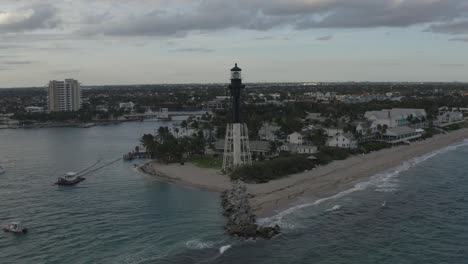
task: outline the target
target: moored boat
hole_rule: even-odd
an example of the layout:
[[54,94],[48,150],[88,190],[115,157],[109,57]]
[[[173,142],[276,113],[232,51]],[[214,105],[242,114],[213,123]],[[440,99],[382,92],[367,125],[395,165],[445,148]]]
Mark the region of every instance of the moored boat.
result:
[[23,228],[20,223],[16,222],[14,222],[2,228],[4,232],[9,232],[19,234],[26,234],[28,230],[27,228]]
[[73,172],[68,172],[70,173],[66,173],[64,177],[59,177],[56,183],[54,184],[61,185],[75,185],[85,180],[85,178],[77,175],[77,174]]

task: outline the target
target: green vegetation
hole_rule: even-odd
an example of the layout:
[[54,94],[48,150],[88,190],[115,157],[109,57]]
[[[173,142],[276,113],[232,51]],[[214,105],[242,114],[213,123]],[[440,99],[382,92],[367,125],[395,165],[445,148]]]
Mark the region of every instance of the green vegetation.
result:
[[341,148],[329,147],[322,147],[317,155],[316,155],[318,160],[317,160],[319,164],[324,165],[329,163],[335,160],[343,160],[347,158],[352,154],[350,150]]
[[196,157],[192,159],[192,163],[196,166],[202,168],[213,168],[220,169],[222,166],[223,161],[219,158],[204,157],[200,156],[201,157]]
[[449,131],[453,131],[461,129],[466,127],[466,122],[461,122],[463,123],[458,123],[454,124],[444,127],[444,130]]
[[376,151],[391,147],[391,144],[385,142],[381,142],[375,141],[373,142],[368,142],[361,144],[361,149],[362,153],[367,153]]
[[152,157],[166,163],[177,162],[182,162],[186,159],[190,159],[196,156],[203,156],[205,149],[205,141],[202,133],[200,132],[192,137],[175,138],[169,131],[168,127],[160,127],[156,136],[150,134],[146,134],[142,137],[141,141],[147,152],[151,153]]
[[315,165],[313,161],[301,156],[293,156],[289,157],[282,157],[272,160],[265,161],[254,163],[253,165],[240,167],[230,174],[231,180],[241,180],[248,183],[263,183],[289,175],[302,172],[314,168]]

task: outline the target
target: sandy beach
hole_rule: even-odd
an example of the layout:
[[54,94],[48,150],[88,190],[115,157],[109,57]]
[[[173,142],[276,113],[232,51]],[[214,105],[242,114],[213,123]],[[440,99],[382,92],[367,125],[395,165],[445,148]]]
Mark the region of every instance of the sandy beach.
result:
[[[414,142],[409,145],[390,148],[364,155],[357,155],[342,161],[335,161],[324,166],[317,167],[316,169],[269,182],[264,184],[248,184],[248,191],[255,196],[250,201],[257,215],[261,217],[272,215],[297,203],[298,199],[306,197],[308,201],[332,196],[340,192],[351,188],[356,184],[366,180],[372,176],[400,165],[409,160],[438,150],[453,144],[460,143],[468,137],[468,129],[462,129],[445,134],[441,134],[425,140]],[[199,168],[188,162],[184,165],[174,164],[166,165],[150,161],[139,169],[143,172],[157,176],[166,181],[214,191],[222,191],[230,188],[231,184],[228,176],[220,174],[219,170]]]

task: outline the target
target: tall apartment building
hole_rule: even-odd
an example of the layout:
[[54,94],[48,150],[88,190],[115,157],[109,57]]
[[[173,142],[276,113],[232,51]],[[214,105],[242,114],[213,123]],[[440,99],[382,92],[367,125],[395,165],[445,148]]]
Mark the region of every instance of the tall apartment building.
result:
[[65,81],[50,81],[48,91],[48,102],[49,112],[72,111],[77,111],[81,108],[82,104],[81,95],[82,97],[80,84],[77,80],[71,79],[65,79]]

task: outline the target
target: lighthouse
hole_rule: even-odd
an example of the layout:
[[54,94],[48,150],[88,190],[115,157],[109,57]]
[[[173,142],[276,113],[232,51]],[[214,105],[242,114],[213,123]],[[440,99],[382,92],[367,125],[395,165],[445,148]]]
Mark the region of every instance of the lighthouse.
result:
[[223,171],[226,172],[231,171],[240,166],[252,164],[249,142],[247,125],[241,122],[240,109],[241,91],[246,87],[242,83],[242,70],[238,67],[236,63],[234,68],[231,69],[231,83],[228,87],[230,91],[232,106],[232,123],[227,124],[225,140],[223,163]]

